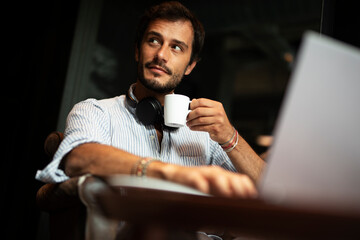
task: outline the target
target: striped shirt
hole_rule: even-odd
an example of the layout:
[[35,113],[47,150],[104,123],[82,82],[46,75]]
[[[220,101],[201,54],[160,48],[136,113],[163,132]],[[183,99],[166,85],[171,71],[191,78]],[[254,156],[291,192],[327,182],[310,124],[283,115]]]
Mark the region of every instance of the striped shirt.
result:
[[[37,172],[36,179],[45,182],[61,182],[70,178],[58,167],[63,157],[74,148],[84,143],[93,142],[112,146],[142,157],[151,157],[159,159],[164,162],[186,166],[217,165],[231,171],[236,171],[227,155],[218,144],[210,138],[208,132],[192,131],[186,126],[182,127],[175,131],[163,130],[163,138],[160,144],[154,126],[145,126],[139,122],[136,116],[134,108],[127,104],[125,94],[114,98],[100,100],[88,99],[75,105],[69,114],[67,118],[66,128],[63,140],[54,156],[53,160],[42,170]],[[129,93],[132,98],[136,100],[131,87]]]

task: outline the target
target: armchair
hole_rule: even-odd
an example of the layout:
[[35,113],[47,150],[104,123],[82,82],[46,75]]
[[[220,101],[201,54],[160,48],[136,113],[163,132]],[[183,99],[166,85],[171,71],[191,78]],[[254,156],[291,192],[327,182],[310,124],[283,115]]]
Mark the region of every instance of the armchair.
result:
[[[50,239],[54,240],[73,239],[85,239],[86,208],[81,201],[79,197],[77,184],[79,179],[75,177],[61,183],[53,184],[51,183],[45,184],[37,191],[36,200],[38,207],[49,214]],[[44,144],[44,150],[51,160],[64,137],[61,132],[52,132],[47,137]]]

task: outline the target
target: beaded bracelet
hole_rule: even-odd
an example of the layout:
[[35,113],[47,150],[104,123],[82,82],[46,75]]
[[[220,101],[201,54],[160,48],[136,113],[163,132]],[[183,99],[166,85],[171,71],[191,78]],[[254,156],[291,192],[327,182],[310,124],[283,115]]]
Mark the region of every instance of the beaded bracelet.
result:
[[149,157],[145,158],[142,158],[138,160],[138,161],[134,166],[133,171],[132,169],[132,174],[138,176],[138,177],[142,177],[146,176],[146,174],[147,168],[150,163],[154,161],[160,161],[160,160]]

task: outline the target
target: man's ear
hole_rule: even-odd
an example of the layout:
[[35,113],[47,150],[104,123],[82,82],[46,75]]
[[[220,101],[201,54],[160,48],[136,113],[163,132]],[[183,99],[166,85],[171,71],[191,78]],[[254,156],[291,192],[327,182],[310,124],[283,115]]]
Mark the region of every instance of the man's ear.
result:
[[197,63],[198,62],[194,61],[192,63],[188,65],[184,74],[187,75],[189,75],[192,71],[196,65]]
[[137,45],[135,48],[135,61],[138,62],[139,60],[139,51]]

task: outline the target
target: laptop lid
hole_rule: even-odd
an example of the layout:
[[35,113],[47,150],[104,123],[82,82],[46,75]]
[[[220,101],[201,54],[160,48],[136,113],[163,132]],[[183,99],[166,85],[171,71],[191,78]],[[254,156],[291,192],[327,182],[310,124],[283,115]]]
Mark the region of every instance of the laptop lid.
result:
[[313,206],[317,208],[347,209],[360,211],[360,54],[360,50],[353,47],[314,32],[307,32],[304,36],[284,100],[274,132],[274,142],[268,158],[268,163],[260,183],[260,194],[264,199],[282,204]]

